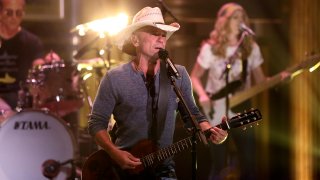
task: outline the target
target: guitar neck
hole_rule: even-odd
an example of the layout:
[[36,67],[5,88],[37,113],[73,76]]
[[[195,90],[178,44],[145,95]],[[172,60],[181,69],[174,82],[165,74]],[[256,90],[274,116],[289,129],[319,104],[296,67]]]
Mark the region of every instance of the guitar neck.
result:
[[[144,167],[151,167],[159,162],[161,162],[170,157],[179,153],[192,147],[194,141],[194,143],[196,143],[201,141],[201,139],[197,133],[195,138],[191,136],[181,140],[165,148],[163,148],[159,150],[149,154],[141,158]],[[253,109],[251,110],[235,116],[231,118],[227,121],[224,121],[220,124],[216,126],[224,130],[229,130],[229,129],[241,127],[255,122],[262,119],[262,115],[258,109]],[[206,138],[210,137],[211,133],[210,129],[207,130],[203,132],[203,133]]]
[[[141,157],[142,164],[143,162],[144,167],[150,167],[158,163],[156,162],[161,162],[170,157],[179,153],[192,147],[192,137],[188,137],[188,138],[183,139],[165,148],[159,150],[153,153],[147,155],[142,158]],[[197,137],[196,142],[199,142],[199,140]]]
[[[259,93],[276,85],[282,81],[283,80],[280,73],[279,73],[267,81],[264,82],[254,86],[251,88],[247,90],[240,92],[236,94],[230,98],[230,108],[234,107],[258,94]],[[304,61],[294,66],[290,67],[286,69],[286,72],[290,73],[291,78],[292,78],[304,71],[305,69],[310,68],[314,66],[319,63],[320,56],[319,54],[315,54],[315,55],[310,56]]]
[[[200,142],[201,140],[197,135],[194,139],[194,141],[192,136],[190,136],[175,143],[165,148],[163,148],[155,152],[149,154],[141,158],[142,164],[143,162],[144,167],[150,167],[159,162],[161,162],[167,159],[172,156],[191,148],[193,144],[193,140],[195,144],[196,143]],[[225,124],[221,124],[216,126],[218,127],[225,130],[229,129],[227,125]],[[208,130],[204,132],[204,134],[207,138],[210,136],[211,132]]]
[[269,80],[262,83],[258,84],[247,90],[237,93],[231,97],[230,96],[229,104],[230,102],[230,107],[232,108],[251,98],[267,89],[268,89],[273,87],[282,81],[281,75],[279,74],[278,74],[269,79]]

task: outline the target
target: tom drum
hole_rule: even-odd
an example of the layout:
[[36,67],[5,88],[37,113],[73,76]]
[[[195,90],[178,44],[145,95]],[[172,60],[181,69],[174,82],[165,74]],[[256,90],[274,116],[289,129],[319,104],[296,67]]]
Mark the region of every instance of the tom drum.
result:
[[76,70],[72,65],[66,64],[62,61],[49,64],[45,64],[35,68],[30,71],[28,75],[27,82],[29,85],[30,92],[33,97],[33,108],[47,108],[61,117],[67,114],[78,110],[83,104],[83,99],[82,94],[79,87],[79,77]]

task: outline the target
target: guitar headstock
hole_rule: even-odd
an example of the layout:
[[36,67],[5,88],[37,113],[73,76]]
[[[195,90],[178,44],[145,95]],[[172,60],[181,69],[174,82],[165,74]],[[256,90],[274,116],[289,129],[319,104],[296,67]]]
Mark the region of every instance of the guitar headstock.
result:
[[258,121],[262,119],[262,116],[259,110],[257,109],[252,109],[248,111],[246,111],[235,116],[231,118],[226,122],[223,122],[219,125],[221,129],[227,130],[232,128],[245,127],[250,124],[256,123]]
[[316,65],[316,64],[320,62],[320,54],[311,54],[313,55],[309,55],[305,60],[300,63],[298,67],[300,68],[298,69],[309,69]]

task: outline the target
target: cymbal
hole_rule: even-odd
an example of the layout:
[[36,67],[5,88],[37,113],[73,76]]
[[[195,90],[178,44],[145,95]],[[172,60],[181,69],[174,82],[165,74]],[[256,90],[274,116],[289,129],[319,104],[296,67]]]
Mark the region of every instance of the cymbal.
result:
[[75,61],[75,63],[77,63],[78,70],[79,69],[91,67],[94,68],[109,67],[111,65],[118,64],[118,61],[114,60],[116,59],[112,59],[111,58],[110,63],[106,60],[104,60],[101,58],[94,58],[90,59],[84,59]]
[[85,59],[81,59],[75,61],[79,64],[97,64],[101,62],[103,63],[103,59],[99,57],[95,58]]

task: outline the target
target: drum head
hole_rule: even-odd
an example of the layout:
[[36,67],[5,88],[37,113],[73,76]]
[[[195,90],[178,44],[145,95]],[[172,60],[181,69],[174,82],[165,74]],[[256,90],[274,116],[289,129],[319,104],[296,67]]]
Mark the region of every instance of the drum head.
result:
[[[25,110],[14,115],[1,124],[0,135],[1,148],[0,149],[0,179],[13,179],[17,180],[34,179],[46,179],[42,172],[42,167],[44,162],[50,159],[57,161],[61,163],[74,158],[75,152],[75,140],[71,132],[67,127],[64,122],[56,117],[42,111],[31,111]],[[71,174],[71,165],[62,165],[56,179],[65,179]]]

